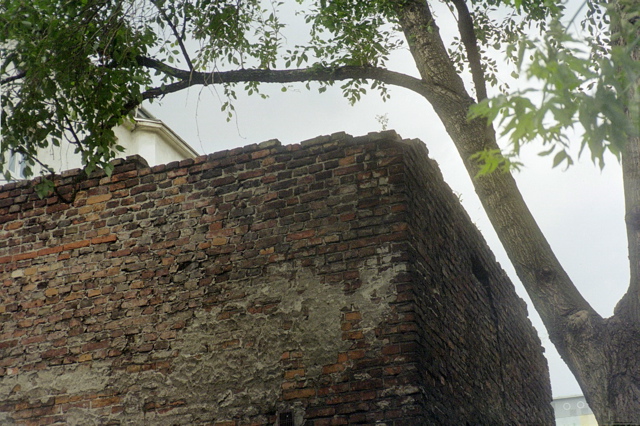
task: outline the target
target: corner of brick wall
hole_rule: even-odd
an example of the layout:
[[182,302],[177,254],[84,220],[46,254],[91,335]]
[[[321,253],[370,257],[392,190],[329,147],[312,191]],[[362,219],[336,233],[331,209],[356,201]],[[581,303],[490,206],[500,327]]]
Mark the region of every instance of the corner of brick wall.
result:
[[[522,303],[472,225],[418,142],[401,140],[393,131],[355,138],[341,132],[285,147],[275,140],[150,168],[136,158],[116,161],[112,177],[97,172],[86,178],[79,169],[63,173],[57,181],[63,196],[76,195],[71,205],[54,197],[39,200],[28,183],[12,183],[0,190],[0,423],[41,424],[82,421],[166,424],[272,424],[288,415],[297,424],[329,425],[359,423],[416,424],[457,419],[547,420],[548,372]],[[470,258],[490,277],[477,282]],[[492,365],[479,369],[474,360],[481,353]]]
[[[436,163],[428,158],[425,144],[415,139],[407,148],[402,166],[406,173],[409,219],[413,264],[413,280],[422,351],[420,357],[423,383],[432,404],[433,422],[475,423],[480,419],[486,424],[552,424],[554,419],[548,367],[539,338],[529,319],[525,302],[517,296],[513,285],[494,257],[480,233],[444,180]],[[468,385],[470,377],[477,381],[472,387]]]

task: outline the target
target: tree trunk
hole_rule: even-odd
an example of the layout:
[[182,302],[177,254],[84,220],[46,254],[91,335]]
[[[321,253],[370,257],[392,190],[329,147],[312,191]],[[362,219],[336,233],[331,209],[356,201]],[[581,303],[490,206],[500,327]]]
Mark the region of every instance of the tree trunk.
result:
[[635,320],[627,320],[622,316],[617,314],[606,320],[602,339],[606,348],[606,355],[599,367],[606,371],[606,395],[599,399],[597,405],[590,405],[595,414],[599,424],[640,424],[640,328]]
[[[578,381],[599,423],[640,423],[640,364],[640,333],[636,319],[619,317],[603,320],[580,294],[558,261],[523,200],[513,177],[508,173],[494,173],[473,179],[474,186],[488,216],[545,325],[552,341]],[[470,175],[475,177],[479,166],[470,159],[471,155],[485,149],[498,149],[494,130],[481,120],[468,121],[467,115],[472,99],[467,93],[447,54],[426,1],[413,0],[402,2],[396,6],[396,12],[423,81],[433,88],[434,96],[425,96],[441,119],[458,150]]]
[[[622,315],[636,324],[640,324],[640,137],[632,135],[625,144],[622,154],[622,161],[625,201],[625,217],[630,265],[630,282],[629,289],[616,308],[616,314]],[[634,3],[624,0],[612,1],[611,28],[613,47],[626,49],[633,60],[640,61],[640,48],[637,43],[640,33],[640,18],[635,11],[629,8]],[[627,115],[636,129],[640,131],[640,80],[626,80],[623,75],[623,84],[628,88],[627,92],[618,93],[618,96],[623,97],[627,106]]]
[[[640,423],[640,138],[636,134],[629,137],[622,151],[622,164],[625,200],[625,216],[630,266],[630,281],[628,290],[616,307],[614,317],[607,319],[607,351],[609,367],[608,382],[608,404],[597,417],[600,423]],[[635,61],[640,61],[640,48],[637,43],[640,33],[640,18],[637,11],[633,10],[634,3],[626,0],[614,0],[610,11],[612,40],[615,48],[629,49],[628,55]],[[625,101],[628,116],[637,132],[640,126],[640,80],[625,80],[626,92],[618,93]]]

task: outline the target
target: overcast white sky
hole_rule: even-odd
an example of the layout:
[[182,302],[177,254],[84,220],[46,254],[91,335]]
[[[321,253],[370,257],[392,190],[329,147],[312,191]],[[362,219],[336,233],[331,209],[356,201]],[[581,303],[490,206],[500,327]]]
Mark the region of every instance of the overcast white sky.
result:
[[[344,131],[355,136],[382,129],[376,116],[386,114],[389,129],[395,129],[403,138],[418,138],[425,142],[432,157],[438,162],[449,185],[461,196],[464,206],[485,237],[501,264],[513,281],[519,294],[529,303],[530,316],[540,335],[549,361],[554,397],[582,393],[577,384],[550,342],[541,321],[535,312],[505,253],[481,207],[462,162],[442,125],[426,100],[410,91],[391,87],[391,100],[384,104],[376,93],[367,95],[355,106],[350,106],[336,87],[323,94],[307,90],[301,85],[289,85],[286,93],[281,92],[282,85],[263,85],[263,91],[271,97],[264,101],[257,96],[247,97],[238,89],[239,99],[234,103],[238,119],[229,123],[220,111],[222,91],[213,87],[195,87],[181,93],[170,95],[160,102],[146,106],[151,112],[170,126],[200,153],[209,153],[277,138],[284,144],[292,144],[321,135]],[[551,159],[538,157],[536,147],[531,147],[522,157],[525,167],[516,177],[521,191],[560,260],[584,296],[602,316],[610,316],[616,303],[627,289],[629,276],[627,258],[621,171],[612,157],[602,172],[586,157],[567,172],[551,168]],[[418,76],[407,52],[395,55],[388,68]],[[438,14],[441,32],[451,35],[456,29],[447,10],[440,8]],[[289,40],[295,39],[295,30],[284,31]],[[581,0],[570,0],[575,5]]]

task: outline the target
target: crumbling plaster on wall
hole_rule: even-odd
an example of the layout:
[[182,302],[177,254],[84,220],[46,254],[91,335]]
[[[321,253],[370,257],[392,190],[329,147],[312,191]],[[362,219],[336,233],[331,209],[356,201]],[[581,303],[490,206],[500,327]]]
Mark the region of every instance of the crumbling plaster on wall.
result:
[[[63,393],[83,394],[100,392],[108,386],[111,380],[111,362],[98,361],[91,364],[78,364],[70,366],[54,366],[48,369],[20,374],[4,376],[0,382],[0,401],[9,402],[17,397],[31,401],[40,401],[41,405],[47,406],[54,403],[56,391]],[[69,413],[67,424],[72,425],[86,425],[104,423],[105,418],[91,420],[94,415],[86,410],[78,408],[76,413]],[[8,413],[0,411],[0,425],[10,425],[15,424],[15,419]]]
[[[179,332],[172,348],[175,357],[170,374],[151,370],[134,373],[115,368],[113,363],[97,361],[89,365],[81,364],[68,367],[54,366],[50,369],[7,377],[0,382],[0,400],[10,400],[16,393],[28,400],[40,399],[43,403],[54,394],[80,394],[111,389],[129,389],[123,402],[126,407],[120,420],[128,424],[151,421],[157,425],[173,424],[172,417],[163,418],[142,409],[151,401],[184,400],[189,411],[198,406],[215,413],[220,418],[233,418],[239,415],[238,408],[242,407],[242,416],[257,416],[262,413],[294,409],[296,404],[278,402],[283,381],[281,359],[284,352],[301,352],[307,380],[317,381],[321,374],[323,366],[338,363],[338,354],[347,352],[353,343],[343,338],[342,323],[344,312],[358,311],[362,318],[360,326],[372,350],[379,350],[384,343],[375,336],[375,331],[390,313],[390,305],[396,298],[394,276],[407,271],[407,264],[392,261],[393,255],[388,243],[376,248],[376,255],[363,260],[358,278],[367,285],[347,295],[340,284],[319,283],[317,270],[294,263],[284,262],[268,266],[263,275],[236,284],[249,294],[247,298],[186,316],[187,326]],[[76,407],[66,413],[66,421],[71,425],[105,424],[105,417],[94,413],[90,402],[84,407]],[[264,301],[265,297],[277,305],[268,313],[245,314],[255,302]],[[419,391],[413,386],[396,386],[385,391],[384,396],[410,394]],[[219,318],[224,311],[243,312],[222,322]],[[218,389],[227,389],[219,394],[210,392],[212,384]],[[172,414],[182,415],[178,406]],[[234,342],[231,350],[225,346],[228,342]]]
[[[323,366],[337,363],[339,354],[349,350],[353,343],[343,339],[341,325],[344,312],[356,310],[363,316],[361,326],[366,340],[372,344],[372,351],[383,346],[373,331],[390,312],[389,303],[394,299],[395,291],[392,278],[404,265],[397,265],[381,273],[376,269],[361,269],[361,278],[367,285],[367,291],[358,291],[346,295],[340,286],[319,283],[315,272],[308,268],[297,268],[284,264],[275,266],[266,273],[268,280],[256,279],[247,286],[257,297],[243,299],[244,310],[263,293],[279,300],[277,308],[270,314],[243,314],[222,324],[216,319],[222,310],[217,309],[197,314],[181,335],[180,344],[176,346],[180,359],[175,364],[179,367],[168,376],[175,386],[176,393],[196,400],[206,394],[209,383],[216,383],[216,387],[228,390],[218,402],[217,412],[223,417],[234,417],[239,406],[255,414],[275,410],[282,384],[282,355],[287,352],[301,352],[307,380],[314,382],[320,378]],[[238,340],[238,350],[225,350],[224,343]],[[200,380],[195,384],[188,378],[198,376]],[[291,322],[290,328],[284,329],[283,322]]]

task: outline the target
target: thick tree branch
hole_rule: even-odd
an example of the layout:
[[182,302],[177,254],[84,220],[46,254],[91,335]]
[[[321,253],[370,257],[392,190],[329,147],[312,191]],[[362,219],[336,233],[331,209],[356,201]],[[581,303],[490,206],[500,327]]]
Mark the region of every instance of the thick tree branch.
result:
[[319,67],[315,66],[304,69],[284,70],[244,69],[233,71],[207,73],[203,72],[192,72],[171,67],[154,59],[141,56],[138,60],[139,65],[155,69],[180,81],[168,85],[150,89],[143,93],[144,99],[154,98],[178,91],[190,86],[199,85],[234,83],[254,81],[264,83],[285,83],[315,81],[322,82],[328,82],[352,79],[375,80],[388,84],[406,88],[426,97],[433,97],[436,90],[419,79],[400,73],[377,67],[351,66],[332,68]]
[[467,58],[471,72],[476,92],[478,102],[487,98],[487,92],[485,79],[481,61],[481,57],[475,32],[473,21],[465,0],[451,0],[458,12],[458,24],[459,32],[467,54]]
[[[182,90],[196,84],[191,80],[182,80],[171,84],[149,89],[143,92],[142,96],[143,100],[153,99],[158,98],[170,93],[174,93]],[[129,108],[127,108],[127,112],[131,111],[140,104],[136,103],[135,104],[131,104]]]

